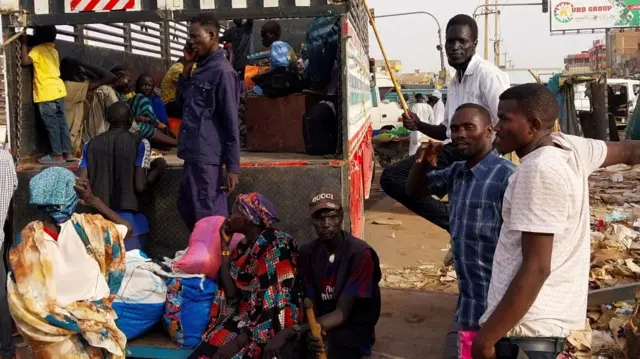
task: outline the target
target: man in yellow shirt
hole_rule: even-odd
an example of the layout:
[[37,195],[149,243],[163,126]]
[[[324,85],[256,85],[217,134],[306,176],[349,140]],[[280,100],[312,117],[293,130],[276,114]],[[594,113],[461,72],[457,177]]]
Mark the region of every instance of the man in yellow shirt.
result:
[[64,98],[67,94],[64,84],[60,77],[60,64],[59,55],[54,44],[57,34],[55,26],[34,27],[34,39],[36,44],[29,52],[28,47],[28,38],[25,33],[22,37],[21,61],[23,66],[33,65],[33,99],[38,108],[41,117],[47,131],[50,142],[51,152],[37,161],[44,164],[61,164],[67,161],[75,161],[65,111]]
[[193,41],[188,40],[183,50],[183,58],[179,59],[175,64],[171,66],[162,81],[161,86],[161,97],[165,105],[167,111],[168,117],[178,118],[182,118],[182,110],[175,100],[176,100],[176,91],[179,77],[183,72],[185,62],[186,63],[190,63],[195,62],[196,55],[193,49]]

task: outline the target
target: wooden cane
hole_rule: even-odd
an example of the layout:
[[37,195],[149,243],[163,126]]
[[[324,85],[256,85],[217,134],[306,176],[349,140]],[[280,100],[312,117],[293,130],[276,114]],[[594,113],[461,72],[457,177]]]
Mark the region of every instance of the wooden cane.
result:
[[[306,314],[309,325],[312,335],[318,339],[323,344],[320,325],[317,323],[313,307],[313,302],[308,298],[304,299],[304,303],[306,310]],[[327,359],[326,352],[318,353],[317,359]]]

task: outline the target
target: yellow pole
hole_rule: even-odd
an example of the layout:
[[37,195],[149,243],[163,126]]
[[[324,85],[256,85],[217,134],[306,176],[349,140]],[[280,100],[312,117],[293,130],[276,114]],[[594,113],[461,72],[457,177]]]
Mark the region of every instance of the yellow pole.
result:
[[378,43],[385,62],[385,64],[391,78],[402,108],[404,112],[408,115],[409,111],[408,106],[404,99],[402,95],[401,88],[398,82],[394,72],[391,66],[382,43],[381,39],[375,24],[375,21],[371,13],[366,0],[364,0],[364,4],[366,12]]

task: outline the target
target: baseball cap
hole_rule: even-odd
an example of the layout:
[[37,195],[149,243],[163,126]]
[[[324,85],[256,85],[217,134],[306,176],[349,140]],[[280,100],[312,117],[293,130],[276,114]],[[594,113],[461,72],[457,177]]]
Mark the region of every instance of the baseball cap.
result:
[[435,97],[439,99],[442,99],[442,93],[438,90],[434,90],[431,95],[431,96]]
[[318,211],[323,209],[336,210],[342,208],[340,195],[335,191],[328,189],[324,188],[314,194],[309,204],[310,214],[312,215]]

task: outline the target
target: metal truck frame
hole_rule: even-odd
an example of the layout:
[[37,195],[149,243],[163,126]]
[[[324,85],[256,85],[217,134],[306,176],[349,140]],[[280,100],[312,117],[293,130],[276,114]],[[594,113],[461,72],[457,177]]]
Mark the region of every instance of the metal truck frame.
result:
[[[336,107],[341,125],[342,140],[338,153],[330,158],[298,154],[242,152],[239,192],[260,191],[275,203],[282,221],[282,226],[302,244],[316,236],[309,222],[307,209],[309,196],[322,186],[341,190],[345,217],[344,228],[362,238],[364,234],[364,199],[368,197],[373,174],[372,128],[371,124],[372,96],[368,51],[368,21],[362,0],[134,0],[117,2],[70,0],[0,0],[0,24],[5,42],[25,27],[44,25],[71,25],[74,29],[58,33],[72,38],[73,42],[57,41],[61,59],[66,55],[81,56],[105,67],[119,61],[140,72],[153,68],[165,70],[181,51],[180,41],[188,36],[184,22],[204,12],[212,14],[221,21],[237,18],[254,19],[282,19],[283,34],[287,32],[287,24],[319,16],[339,16],[342,28],[340,54],[340,102]],[[47,142],[32,104],[31,71],[20,67],[20,40],[5,45],[4,66],[7,120],[11,150],[17,164],[19,183],[13,202],[13,214],[9,221],[14,232],[20,231],[33,217],[36,209],[28,204],[28,180],[42,168],[33,159],[46,151]],[[189,233],[178,215],[176,203],[181,174],[181,159],[167,158],[169,168],[147,200],[146,210],[151,230],[146,250],[151,257],[168,256],[187,246]],[[168,339],[149,337],[145,343],[128,347],[128,357],[175,358],[185,357],[188,352],[171,345]],[[110,43],[94,33],[104,31],[94,24],[110,24],[121,30],[124,43],[116,42],[125,51],[118,51],[86,45],[91,41]],[[143,56],[134,52],[154,52],[144,48],[145,40],[133,35],[147,33],[160,38],[159,51],[155,56]],[[77,12],[88,3],[98,6],[115,3],[124,8],[108,11]],[[150,22],[156,23],[151,32],[143,27]]]

